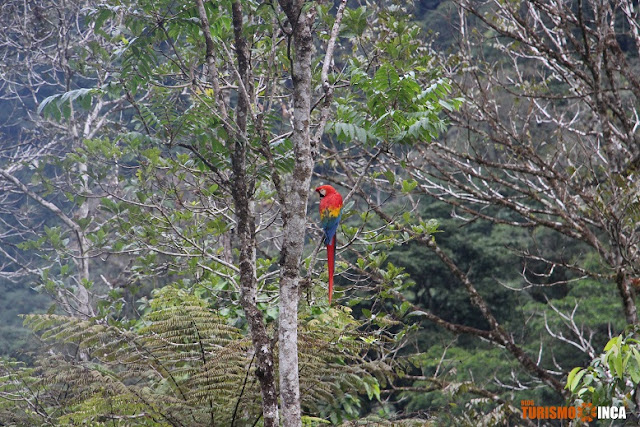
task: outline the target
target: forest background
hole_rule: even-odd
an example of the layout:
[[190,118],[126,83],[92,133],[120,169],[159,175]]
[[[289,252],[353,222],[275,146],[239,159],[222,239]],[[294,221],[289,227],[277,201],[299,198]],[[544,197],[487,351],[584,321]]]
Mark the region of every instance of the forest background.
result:
[[[635,295],[640,284],[638,134],[640,27],[637,7],[632,1],[377,1],[300,2],[131,0],[30,2],[7,0],[0,7],[0,130],[0,424],[285,425],[368,422],[374,424],[490,425],[523,422],[521,399],[543,406],[588,404],[627,407],[627,424],[637,424],[640,366]],[[325,261],[313,187],[329,183],[346,197],[337,255],[335,304],[327,305]]]

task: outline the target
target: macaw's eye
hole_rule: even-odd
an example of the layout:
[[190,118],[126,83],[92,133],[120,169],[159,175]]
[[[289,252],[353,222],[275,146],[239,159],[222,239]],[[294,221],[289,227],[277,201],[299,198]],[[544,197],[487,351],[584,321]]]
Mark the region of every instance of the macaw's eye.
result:
[[324,197],[326,194],[326,190],[322,189],[318,191],[320,196],[320,197]]

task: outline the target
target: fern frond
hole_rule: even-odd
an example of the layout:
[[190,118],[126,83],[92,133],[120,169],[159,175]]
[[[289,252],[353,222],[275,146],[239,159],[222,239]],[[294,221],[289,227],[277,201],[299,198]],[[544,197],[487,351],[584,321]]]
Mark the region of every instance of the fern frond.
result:
[[[235,424],[253,424],[261,415],[261,398],[259,384],[255,377],[252,343],[246,332],[229,325],[226,319],[210,309],[205,301],[182,289],[169,286],[157,292],[137,326],[125,329],[92,321],[47,314],[27,316],[24,322],[52,346],[51,351],[39,360],[37,367],[30,370],[21,365],[0,364],[0,422],[9,419],[1,396],[12,395],[28,406],[36,399],[43,403],[42,416],[60,424],[123,425],[209,425],[213,421],[222,425],[229,424],[235,413]],[[367,344],[358,338],[357,322],[343,313],[331,312],[308,320],[301,319],[299,335],[299,362],[302,405],[305,413],[319,415],[325,407],[341,405],[346,396],[379,393],[378,379],[372,373],[380,368],[363,360],[361,356],[369,350]],[[30,419],[25,409],[20,419]]]

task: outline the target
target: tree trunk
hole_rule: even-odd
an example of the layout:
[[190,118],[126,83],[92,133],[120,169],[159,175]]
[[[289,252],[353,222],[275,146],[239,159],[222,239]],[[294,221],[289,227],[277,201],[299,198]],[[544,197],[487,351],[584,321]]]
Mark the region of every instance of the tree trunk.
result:
[[292,24],[292,45],[293,49],[292,66],[293,94],[293,129],[292,140],[294,147],[295,163],[293,172],[285,183],[285,205],[283,210],[284,234],[281,258],[279,333],[279,364],[281,401],[284,426],[300,426],[301,420],[297,337],[300,269],[306,226],[306,215],[310,184],[313,167],[309,126],[311,109],[311,59],[313,48],[312,25],[315,20],[315,8],[302,13],[301,6],[291,1],[281,0],[280,4]]
[[[236,124],[239,130],[235,134],[233,150],[231,154],[233,178],[232,192],[237,220],[237,231],[240,253],[239,265],[240,271],[241,303],[246,315],[256,356],[256,372],[261,388],[263,420],[265,426],[278,426],[279,422],[273,353],[262,313],[257,306],[256,251],[256,236],[254,203],[251,197],[254,185],[251,178],[247,173],[247,137],[246,133],[250,104],[247,93],[239,93],[236,111]],[[251,81],[249,65],[250,57],[246,40],[243,35],[243,18],[242,5],[238,0],[232,3],[232,12],[237,65],[241,84],[250,91]],[[202,1],[197,1],[203,27],[208,31],[208,22]],[[214,54],[208,47],[208,55]]]

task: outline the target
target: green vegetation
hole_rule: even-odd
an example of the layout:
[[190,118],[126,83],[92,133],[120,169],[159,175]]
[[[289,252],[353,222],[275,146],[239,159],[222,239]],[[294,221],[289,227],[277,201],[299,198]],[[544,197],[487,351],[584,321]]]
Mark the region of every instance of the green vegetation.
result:
[[[146,425],[230,424],[253,425],[260,417],[260,392],[257,382],[251,379],[256,373],[250,341],[241,329],[229,325],[230,320],[211,310],[207,300],[196,295],[203,289],[197,286],[188,291],[171,284],[155,292],[141,318],[127,329],[58,315],[29,315],[25,322],[47,342],[63,344],[67,351],[84,355],[76,360],[61,356],[40,359],[35,369],[25,369],[19,363],[5,363],[2,367],[2,378],[10,377],[12,381],[4,384],[3,391],[32,403],[29,408],[4,399],[0,405],[0,417],[18,425],[39,425],[43,414],[51,414],[59,424],[79,424],[112,421],[125,424],[137,420]],[[384,380],[388,374],[372,365],[362,365],[356,355],[367,347],[365,336],[357,334],[358,323],[344,310],[333,309],[322,314],[301,319],[300,362],[303,407],[306,413],[329,418],[335,422],[357,415],[358,393],[367,394],[373,399],[380,399],[380,384],[374,373]],[[60,408],[60,402],[68,403]]]
[[[640,99],[638,13],[627,0],[546,6],[545,2],[514,1],[330,2],[229,0],[215,1],[126,0],[51,2],[50,7],[10,0],[0,6],[0,74],[0,261],[0,425],[353,425],[521,425],[523,399],[540,406],[565,405],[626,406],[628,425],[638,422],[640,359],[636,297],[640,274],[640,190],[636,177],[640,162],[637,104]],[[337,248],[335,304],[326,304],[326,255],[321,245],[314,186],[333,184],[345,198]]]

